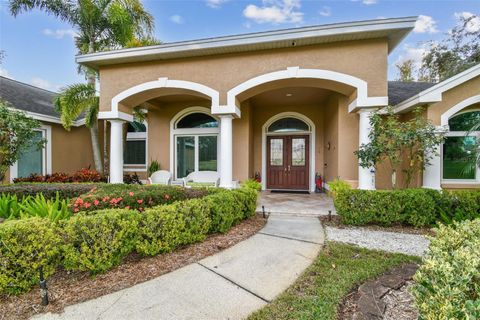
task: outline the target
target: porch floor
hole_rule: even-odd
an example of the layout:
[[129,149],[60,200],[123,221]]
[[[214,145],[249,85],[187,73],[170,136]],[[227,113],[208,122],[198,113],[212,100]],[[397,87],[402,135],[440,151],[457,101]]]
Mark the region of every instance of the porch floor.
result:
[[324,193],[299,194],[291,193],[273,193],[269,191],[261,191],[257,206],[257,212],[262,212],[262,206],[265,206],[265,213],[288,215],[311,216],[315,216],[328,215],[328,211],[331,210],[333,215],[336,212],[333,204],[333,200]]

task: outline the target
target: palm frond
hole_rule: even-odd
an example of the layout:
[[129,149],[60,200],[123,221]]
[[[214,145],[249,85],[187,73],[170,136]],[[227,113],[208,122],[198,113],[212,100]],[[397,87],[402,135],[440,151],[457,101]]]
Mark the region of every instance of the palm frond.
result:
[[68,131],[81,114],[85,113],[86,118],[85,120],[88,127],[93,124],[96,119],[92,119],[92,116],[98,116],[99,100],[96,94],[95,86],[92,84],[74,84],[62,89],[58,96],[56,97],[55,102],[56,109],[60,112],[63,125]]
[[73,13],[76,8],[76,1],[68,0],[9,0],[9,8],[12,15],[15,16],[23,12],[32,10],[33,9],[38,9],[46,12],[59,18],[64,21],[72,22]]

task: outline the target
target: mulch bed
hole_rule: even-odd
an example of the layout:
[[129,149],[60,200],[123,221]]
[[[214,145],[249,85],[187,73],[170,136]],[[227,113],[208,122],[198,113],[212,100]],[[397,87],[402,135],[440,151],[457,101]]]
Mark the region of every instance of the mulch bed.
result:
[[342,320],[369,320],[380,319],[411,320],[419,318],[414,305],[414,300],[408,289],[413,283],[412,278],[419,266],[413,263],[408,263],[396,267],[388,271],[376,279],[367,281],[351,292],[344,298],[338,309],[338,318]]
[[67,306],[102,296],[154,278],[200,260],[236,244],[248,238],[260,230],[267,221],[258,215],[240,223],[225,234],[216,234],[208,236],[205,241],[180,248],[171,253],[145,258],[135,254],[129,255],[121,265],[103,274],[92,277],[87,272],[68,272],[60,270],[48,280],[50,303],[47,307],[40,306],[40,291],[38,287],[24,294],[18,296],[0,297],[0,320],[15,319],[26,319],[38,313],[51,312],[59,313]]
[[342,229],[346,228],[359,227],[375,231],[392,232],[396,232],[410,234],[422,235],[426,235],[433,236],[434,232],[432,228],[417,228],[409,226],[398,225],[394,225],[389,227],[380,226],[376,225],[368,225],[356,226],[343,224],[341,221],[341,217],[337,215],[332,215],[330,220],[328,216],[321,216],[320,219],[325,226],[328,226]]

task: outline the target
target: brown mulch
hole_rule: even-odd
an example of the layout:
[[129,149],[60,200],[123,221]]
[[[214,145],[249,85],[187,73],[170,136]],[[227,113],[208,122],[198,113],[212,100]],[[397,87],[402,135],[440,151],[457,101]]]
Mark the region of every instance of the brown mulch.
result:
[[321,216],[320,219],[325,226],[335,227],[341,229],[355,227],[360,227],[366,229],[377,231],[392,232],[396,232],[410,234],[422,235],[426,235],[433,236],[434,232],[432,228],[422,227],[424,228],[417,228],[409,226],[399,225],[395,225],[387,227],[376,225],[368,225],[356,226],[343,224],[341,221],[341,217],[337,215],[332,215],[330,220],[328,216]]
[[18,296],[0,296],[0,320],[15,319],[27,319],[35,314],[47,312],[61,312],[66,306],[78,303],[105,295],[157,277],[161,275],[195,262],[216,253],[250,237],[260,230],[267,221],[258,215],[240,223],[225,234],[216,234],[208,236],[205,241],[180,248],[171,253],[145,258],[135,254],[129,255],[122,264],[106,273],[92,277],[87,272],[68,272],[60,270],[48,280],[48,287],[50,303],[47,307],[40,306],[40,291],[37,287],[26,293]]

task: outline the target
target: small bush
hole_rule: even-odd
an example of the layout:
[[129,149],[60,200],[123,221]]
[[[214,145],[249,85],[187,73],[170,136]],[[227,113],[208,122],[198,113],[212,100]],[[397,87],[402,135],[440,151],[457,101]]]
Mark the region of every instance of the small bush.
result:
[[3,193],[12,195],[16,195],[18,199],[22,199],[25,196],[31,196],[35,197],[36,195],[41,193],[44,197],[48,199],[55,199],[58,192],[60,199],[68,199],[76,197],[88,192],[96,186],[101,186],[102,184],[95,185],[95,184],[54,183],[35,183],[33,184],[15,184],[0,186],[0,194]]
[[250,180],[247,180],[242,183],[242,187],[249,188],[257,191],[261,191],[261,183],[253,179],[248,179]]
[[344,189],[338,192],[334,200],[335,208],[345,224],[360,225],[372,223],[388,226],[395,224],[405,224],[417,227],[432,226],[439,222],[449,222],[458,221],[480,217],[480,192],[476,191],[440,191],[421,188],[423,189],[383,190],[372,190]]
[[480,219],[475,220],[456,223],[449,227],[441,225],[437,231],[435,238],[431,238],[431,242],[421,266],[414,277],[415,283],[412,290],[420,315],[422,319],[480,319]]
[[132,251],[136,242],[139,214],[135,212],[127,210],[105,210],[89,216],[79,214],[62,223],[63,236],[65,240],[65,244],[63,248],[63,265],[68,270],[72,270],[89,271],[93,274],[103,272],[120,263],[125,256]]
[[135,185],[113,184],[105,184],[95,189],[72,200],[72,212],[79,212],[84,211],[88,212],[111,208],[122,208],[141,211],[147,208],[165,204],[170,204],[178,201],[201,197],[207,194],[207,191],[172,186],[154,185]]
[[332,181],[328,182],[329,191],[329,195],[333,198],[335,198],[338,193],[343,191],[352,189],[351,185],[347,182],[343,180],[336,178]]
[[53,274],[60,259],[60,249],[62,242],[57,229],[49,220],[37,218],[23,219],[25,220],[8,221],[0,224],[0,293],[5,293],[16,294],[26,291],[33,285],[38,284],[39,280],[39,270],[43,267],[44,276],[48,277]]

